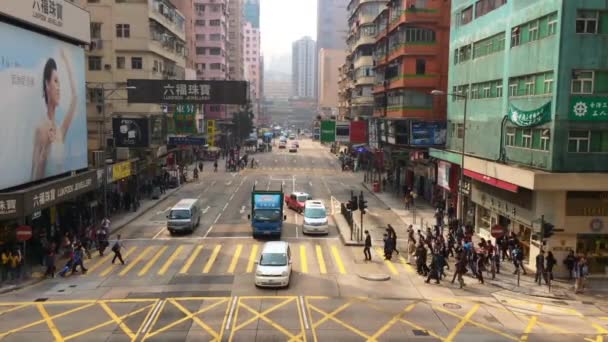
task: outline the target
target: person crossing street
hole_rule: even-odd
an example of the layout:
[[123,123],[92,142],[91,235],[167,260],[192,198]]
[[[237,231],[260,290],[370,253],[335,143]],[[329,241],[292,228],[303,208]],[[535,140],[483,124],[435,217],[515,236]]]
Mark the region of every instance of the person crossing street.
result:
[[122,257],[121,250],[123,246],[121,239],[121,234],[117,235],[117,239],[112,247],[112,252],[114,252],[114,256],[112,260],[112,264],[114,264],[117,258],[122,264],[122,265],[126,265]]
[[363,252],[364,252],[365,260],[367,261],[371,261],[372,259],[370,250],[372,246],[371,237],[368,230],[365,230],[365,242]]

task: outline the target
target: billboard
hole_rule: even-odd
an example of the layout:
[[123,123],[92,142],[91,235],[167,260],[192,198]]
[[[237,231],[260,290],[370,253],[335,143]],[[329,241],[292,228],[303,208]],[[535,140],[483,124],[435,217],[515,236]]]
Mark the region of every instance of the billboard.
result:
[[410,144],[418,146],[425,146],[444,145],[446,142],[446,122],[412,122],[411,127],[411,140]]
[[350,142],[353,143],[358,144],[362,143],[365,144],[368,142],[367,137],[367,125],[368,125],[367,121],[361,120],[357,121],[350,121]]
[[348,143],[350,140],[350,123],[347,121],[339,121],[341,122],[336,122],[336,134],[335,132],[337,142]]
[[146,118],[113,118],[112,121],[113,135],[116,147],[146,147],[150,144],[149,137],[149,120]]
[[198,133],[196,125],[196,107],[191,104],[181,104],[176,106],[175,112],[173,116],[173,133],[180,134],[194,134]]
[[0,189],[8,188],[87,167],[87,138],[85,76],[84,49],[32,32],[0,22],[0,45],[7,47],[0,54],[0,103],[4,109],[1,113],[0,138],[0,159],[3,163],[0,181]]
[[254,194],[254,209],[280,209],[282,202],[282,194]]
[[187,103],[194,104],[228,104],[245,105],[247,102],[247,97],[248,89],[246,81],[172,80],[129,79],[126,86],[134,88],[128,89],[128,103],[183,104]]
[[336,133],[336,123],[337,122],[328,120],[329,121],[322,121],[321,124],[321,135],[320,139],[322,143],[326,143],[333,142],[335,141]]

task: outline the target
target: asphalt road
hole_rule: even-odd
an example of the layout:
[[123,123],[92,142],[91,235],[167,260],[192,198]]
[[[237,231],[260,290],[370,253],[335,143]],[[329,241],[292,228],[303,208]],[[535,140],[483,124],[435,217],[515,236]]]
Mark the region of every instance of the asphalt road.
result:
[[[290,286],[285,289],[264,290],[253,286],[254,263],[265,241],[253,239],[247,218],[250,208],[250,193],[253,186],[265,189],[279,189],[282,185],[284,192],[303,191],[332,207],[332,198],[346,202],[352,191],[361,192],[360,175],[340,171],[337,159],[316,143],[304,140],[297,154],[281,150],[253,155],[260,168],[243,170],[239,173],[213,172],[208,162],[198,182],[189,183],[120,231],[126,243],[126,265],[112,265],[108,255],[87,260],[88,274],[53,279],[0,297],[0,339],[8,341],[50,341],[54,340],[105,341],[198,341],[202,340],[231,341],[355,341],[452,340],[465,341],[475,338],[486,341],[518,340],[539,341],[575,341],[587,339],[597,341],[608,333],[608,305],[527,297],[476,284],[468,278],[469,286],[462,291],[445,281],[442,285],[426,285],[401,256],[389,263],[374,255],[374,262],[365,263],[360,248],[343,246],[334,226],[326,236],[306,236],[301,233],[302,216],[288,209],[282,240],[290,242],[293,259],[293,272]],[[202,218],[199,228],[192,234],[171,237],[166,229],[165,217],[168,210],[182,198],[201,198]],[[370,209],[365,224],[378,235],[387,223],[399,224],[398,218],[371,194],[366,193]],[[363,281],[359,275],[390,274],[391,280],[384,282]]]

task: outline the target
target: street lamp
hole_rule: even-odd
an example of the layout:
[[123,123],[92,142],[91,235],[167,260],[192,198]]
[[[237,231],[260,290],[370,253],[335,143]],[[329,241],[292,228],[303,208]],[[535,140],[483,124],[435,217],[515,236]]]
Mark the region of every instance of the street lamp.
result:
[[463,127],[462,145],[461,152],[461,163],[459,171],[459,184],[458,193],[457,212],[462,225],[464,222],[463,203],[463,197],[461,193],[463,187],[464,181],[464,166],[465,160],[466,138],[466,130],[467,110],[468,94],[466,91],[463,96],[463,94],[452,93],[448,93],[444,91],[435,89],[430,92],[431,95],[436,96],[451,96],[464,99]]

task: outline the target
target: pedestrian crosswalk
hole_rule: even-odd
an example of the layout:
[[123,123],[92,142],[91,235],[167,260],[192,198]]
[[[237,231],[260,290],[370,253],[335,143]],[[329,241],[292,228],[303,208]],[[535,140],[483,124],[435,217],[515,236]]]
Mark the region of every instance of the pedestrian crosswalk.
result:
[[334,174],[339,169],[328,167],[315,167],[317,168],[309,167],[260,167],[252,169],[245,169],[241,172],[250,173],[256,173],[279,172],[287,172],[291,173],[295,172],[304,173],[315,174],[315,175],[319,173],[324,174]]
[[[121,265],[119,261],[112,263],[113,255],[112,251],[103,256],[94,255],[93,259],[85,260],[88,271],[86,277],[133,277],[137,278],[180,275],[234,275],[251,273],[255,272],[255,262],[259,257],[261,250],[262,243],[257,242],[231,243],[215,243],[206,241],[199,244],[155,244],[145,243],[129,244],[122,253],[127,265]],[[332,242],[303,242],[301,243],[291,243],[292,266],[294,271],[305,274],[340,275],[357,273],[357,263],[352,255],[352,251]],[[393,275],[413,273],[413,269],[405,261],[404,257],[398,257],[391,261],[385,260],[377,263],[378,267],[383,267],[386,272]],[[381,251],[376,251],[379,257]]]

